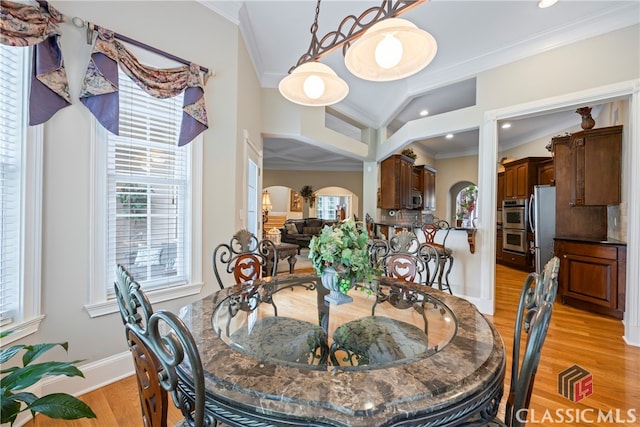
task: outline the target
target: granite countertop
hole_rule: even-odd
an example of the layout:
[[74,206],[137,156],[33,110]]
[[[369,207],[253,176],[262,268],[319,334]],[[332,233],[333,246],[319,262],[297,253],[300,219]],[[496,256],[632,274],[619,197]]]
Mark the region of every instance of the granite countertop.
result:
[[[382,221],[375,221],[376,226],[377,225],[390,227],[397,228],[406,228],[410,227],[415,228],[421,228],[423,224],[422,222],[408,222],[402,221],[384,220]],[[472,231],[477,229],[473,227],[459,227],[451,226],[450,229],[453,230],[457,230]]]
[[622,245],[626,246],[627,243],[619,240],[610,238],[603,240],[588,239],[583,237],[557,237],[553,240],[562,240],[579,242],[586,243],[602,244],[609,245]]
[[[244,289],[237,285],[217,292],[212,296],[195,302],[181,310],[181,316],[192,332],[203,362],[207,392],[207,411],[216,412],[221,406],[233,412],[232,418],[240,423],[268,420],[272,423],[287,417],[289,425],[307,425],[310,420],[316,425],[349,425],[355,427],[371,427],[393,424],[397,421],[426,423],[435,426],[449,424],[452,416],[461,420],[489,404],[503,389],[506,356],[502,339],[497,331],[473,305],[465,300],[431,288],[425,290],[451,309],[456,319],[456,332],[450,342],[428,357],[383,369],[348,370],[330,366],[324,369],[305,369],[253,358],[232,349],[212,328],[212,317],[217,307]],[[253,284],[259,286],[282,280],[319,281],[317,275],[293,274],[284,279],[268,278]],[[286,309],[278,316],[287,316]],[[412,286],[403,281],[403,286]]]

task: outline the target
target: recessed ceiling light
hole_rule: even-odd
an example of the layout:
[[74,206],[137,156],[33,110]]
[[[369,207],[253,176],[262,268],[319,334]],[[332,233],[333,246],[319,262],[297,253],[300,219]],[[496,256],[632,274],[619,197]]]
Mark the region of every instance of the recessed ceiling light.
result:
[[559,0],[540,0],[538,4],[538,7],[541,8],[546,8],[554,5]]
[[506,123],[502,124],[501,128],[503,129],[507,129],[511,127],[511,124],[509,123]]
[[446,139],[452,139],[454,135],[450,133],[451,134],[447,134],[446,136]]
[[422,117],[427,116],[429,114],[428,110],[424,109],[419,112],[419,115]]

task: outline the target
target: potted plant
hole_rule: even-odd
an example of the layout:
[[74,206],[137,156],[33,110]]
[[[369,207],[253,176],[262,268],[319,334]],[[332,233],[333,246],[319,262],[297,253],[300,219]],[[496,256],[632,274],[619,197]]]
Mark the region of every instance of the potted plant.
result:
[[[24,390],[34,385],[46,375],[65,375],[69,377],[78,376],[85,378],[83,374],[75,365],[81,361],[65,362],[53,362],[31,363],[48,350],[58,346],[68,350],[68,343],[26,345],[15,345],[0,351],[0,365],[2,365],[0,384],[2,404],[0,424],[9,423],[13,425],[19,413],[28,410],[34,415],[40,413],[51,418],[69,420],[84,418],[96,418],[95,414],[88,405],[75,397],[65,393],[53,393],[39,398],[33,394]],[[22,367],[18,366],[6,367],[6,362],[18,354],[21,350],[25,350],[22,356]],[[0,338],[5,337],[8,333],[2,333]]]
[[307,185],[306,185],[301,188],[300,193],[304,200],[308,203],[312,209],[316,198],[313,191],[311,186]]
[[413,150],[412,148],[406,148],[402,150],[401,154],[410,158],[414,160],[416,160],[417,156]]
[[325,299],[336,304],[353,301],[345,294],[359,281],[366,280],[370,281],[379,271],[371,264],[368,246],[368,234],[362,225],[357,223],[352,219],[347,219],[332,227],[326,225],[319,235],[313,236],[309,245],[309,253],[308,257],[311,261],[316,273],[322,277],[323,285],[332,292]]

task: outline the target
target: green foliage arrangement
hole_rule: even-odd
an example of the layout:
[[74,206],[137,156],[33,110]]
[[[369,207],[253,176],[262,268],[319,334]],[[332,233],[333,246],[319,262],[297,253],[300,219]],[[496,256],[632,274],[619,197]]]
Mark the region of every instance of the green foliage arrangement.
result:
[[[0,352],[0,365],[4,365],[9,360],[23,350],[22,361],[23,367],[15,366],[1,369],[0,389],[2,402],[1,409],[0,424],[9,423],[13,425],[19,413],[28,410],[34,415],[38,412],[51,418],[69,420],[84,418],[96,418],[95,414],[88,405],[71,395],[64,393],[55,393],[43,396],[39,398],[31,393],[22,391],[35,384],[47,375],[65,375],[69,377],[79,376],[84,378],[83,373],[75,366],[80,360],[69,362],[54,362],[32,363],[36,359],[47,351],[57,346],[61,346],[64,350],[68,352],[68,342],[52,344],[22,345],[12,346]],[[9,334],[2,333],[0,338]]]
[[456,213],[456,217],[459,218],[468,217],[474,209],[477,198],[477,188],[474,184],[470,184],[459,193],[458,198],[458,206],[459,208]]
[[326,267],[333,267],[340,278],[340,292],[345,293],[350,289],[350,278],[354,278],[356,281],[371,280],[380,272],[371,265],[368,247],[368,235],[363,225],[358,224],[352,219],[346,219],[333,227],[325,226],[319,235],[313,236],[310,242],[308,258],[312,261],[313,267],[318,275],[321,275]]
[[413,150],[414,149],[408,148],[406,148],[402,150],[401,154],[408,157],[413,158],[411,159],[416,160],[417,156]]

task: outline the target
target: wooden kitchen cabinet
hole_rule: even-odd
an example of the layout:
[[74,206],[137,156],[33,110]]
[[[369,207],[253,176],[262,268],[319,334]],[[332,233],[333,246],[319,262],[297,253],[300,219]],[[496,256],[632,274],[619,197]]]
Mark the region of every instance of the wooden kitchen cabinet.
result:
[[554,165],[553,158],[548,159],[550,160],[543,161],[538,164],[537,179],[537,185],[549,185],[554,186]]
[[[502,210],[502,206],[504,198],[505,192],[505,176],[504,172],[500,172],[497,176],[497,210]],[[498,218],[499,221],[501,221],[501,218]]]
[[563,304],[565,304],[611,316],[621,319],[625,308],[626,262],[626,245],[556,239],[555,244],[555,251],[560,260],[560,265],[558,281],[559,285],[559,294]]
[[554,157],[554,171],[556,191],[556,238],[575,238],[599,241],[607,238],[607,204],[619,204],[620,200],[622,125],[604,128],[587,130],[564,136],[552,138]]
[[420,192],[424,192],[424,174],[422,166],[414,166],[412,169],[412,189]]
[[422,196],[423,203],[421,207],[413,206],[413,209],[428,210],[432,211],[435,210],[436,193],[435,192],[435,184],[436,170],[426,165],[413,166],[412,181],[412,190],[420,192]]
[[384,209],[412,209],[412,192],[413,166],[414,160],[409,157],[400,154],[393,155],[381,162],[381,200],[380,207]]
[[550,157],[529,157],[509,162],[504,164],[504,199],[528,199],[533,192],[533,186],[537,184],[537,165],[542,161],[548,160]]
[[423,202],[423,209],[425,210],[434,211],[436,208],[436,170],[428,166],[424,165],[415,167],[420,169],[422,186]]
[[503,259],[503,233],[502,229],[498,228],[496,232],[496,261],[502,261]]
[[595,206],[616,205],[620,203],[621,195],[621,169],[622,125],[588,130],[575,133],[558,143],[568,144],[569,155],[571,156],[572,164],[569,178],[572,192],[570,203],[576,206]]

